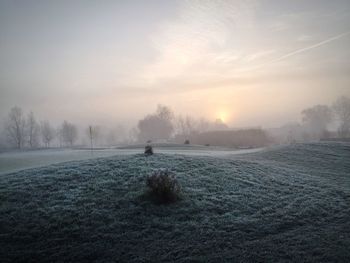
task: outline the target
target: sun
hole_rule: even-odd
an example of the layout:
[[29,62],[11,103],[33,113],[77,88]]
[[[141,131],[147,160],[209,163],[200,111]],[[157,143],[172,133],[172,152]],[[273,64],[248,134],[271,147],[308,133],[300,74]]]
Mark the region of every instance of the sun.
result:
[[228,118],[228,113],[225,111],[221,110],[220,112],[219,110],[218,117],[218,118],[222,120],[224,122],[226,122]]

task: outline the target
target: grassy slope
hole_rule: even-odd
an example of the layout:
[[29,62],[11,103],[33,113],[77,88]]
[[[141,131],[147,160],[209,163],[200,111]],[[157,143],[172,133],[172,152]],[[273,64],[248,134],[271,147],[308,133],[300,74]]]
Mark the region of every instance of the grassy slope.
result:
[[[2,262],[11,261],[22,262],[57,261],[71,262],[84,261],[113,261],[124,262],[173,261],[182,262],[195,261],[226,262],[239,261],[329,261],[348,262],[350,258],[350,146],[342,144],[315,144],[311,145],[297,145],[233,159],[226,159],[160,154],[147,158],[142,155],[122,156],[61,164],[0,176],[0,258]],[[180,202],[166,206],[155,205],[140,197],[144,190],[145,177],[153,168],[168,167],[175,171],[183,188],[183,198]]]

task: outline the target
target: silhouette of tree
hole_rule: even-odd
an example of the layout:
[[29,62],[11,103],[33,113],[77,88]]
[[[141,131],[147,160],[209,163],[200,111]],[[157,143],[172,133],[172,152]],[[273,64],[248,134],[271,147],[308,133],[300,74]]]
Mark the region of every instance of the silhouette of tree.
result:
[[174,129],[172,121],[174,117],[173,113],[169,107],[161,105],[158,105],[156,113],[147,116],[143,119],[138,122],[138,126],[139,132],[138,137],[140,141],[155,140],[163,139],[165,140],[169,139]]
[[350,98],[344,96],[340,97],[339,97],[333,105],[333,109],[340,123],[338,130],[338,133],[340,137],[346,137],[350,136]]
[[309,130],[314,136],[320,137],[320,135],[326,131],[327,127],[327,125],[331,122],[332,118],[332,112],[330,108],[328,106],[324,105],[317,105],[310,108],[304,109],[302,112],[303,117],[303,121],[306,126]]
[[26,126],[26,131],[28,139],[28,144],[30,148],[38,147],[39,145],[39,137],[40,127],[36,120],[34,115],[33,112],[30,112],[27,117]]
[[25,136],[25,128],[26,124],[22,109],[16,106],[9,111],[8,117],[5,124],[5,128],[6,134],[10,143],[14,145],[16,148],[20,149],[24,146]]
[[53,139],[54,139],[55,135],[55,131],[52,127],[49,121],[46,120],[41,122],[41,133],[43,142],[47,148],[50,147],[50,144]]

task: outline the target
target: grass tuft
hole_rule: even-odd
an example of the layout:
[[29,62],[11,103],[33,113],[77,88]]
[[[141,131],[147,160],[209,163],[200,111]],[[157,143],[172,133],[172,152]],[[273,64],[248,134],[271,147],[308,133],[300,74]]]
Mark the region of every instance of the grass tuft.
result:
[[177,181],[175,173],[167,169],[158,169],[153,171],[151,175],[147,176],[146,180],[146,184],[149,189],[147,196],[157,203],[162,204],[171,203],[176,201],[179,199],[180,195],[181,188],[179,182]]

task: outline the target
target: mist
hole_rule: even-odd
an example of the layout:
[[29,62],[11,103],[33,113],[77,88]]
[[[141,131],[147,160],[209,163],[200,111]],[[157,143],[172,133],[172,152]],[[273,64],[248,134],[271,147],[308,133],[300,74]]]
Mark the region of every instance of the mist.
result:
[[350,0],[95,0],[1,0],[0,8],[0,262],[255,262],[350,262]]
[[36,115],[31,111],[27,113],[17,106],[12,107],[4,121],[0,139],[1,148],[33,149],[44,147],[91,147],[112,147],[138,144],[166,142],[170,143],[204,145],[208,146],[212,145],[217,146],[239,148],[251,148],[262,147],[275,144],[284,144],[300,142],[310,142],[322,140],[345,140],[350,138],[350,98],[342,95],[330,105],[316,105],[303,109],[300,113],[301,121],[286,123],[280,127],[268,128],[259,126],[243,127],[233,127],[224,122],[225,114],[213,121],[203,118],[196,118],[188,114],[184,115],[175,113],[171,108],[165,105],[159,104],[154,112],[147,114],[133,126],[128,128],[111,120],[109,125],[100,125],[94,122],[84,126],[64,120],[58,125],[53,125],[51,120],[37,120]]
[[73,2],[62,1],[54,4],[43,1],[28,2],[2,2],[0,10],[0,64],[0,119],[5,119],[10,108],[17,105],[27,112],[33,111],[39,120],[50,120],[56,127],[64,120],[70,120],[82,128],[92,123],[101,126],[121,125],[129,130],[142,118],[153,111],[158,104],[166,105],[176,113],[214,121],[220,117],[229,127],[252,127],[275,128],[290,122],[299,122],[301,110],[314,105],[329,105],[340,96],[350,96],[349,81],[349,52],[350,38],[348,25],[350,21],[348,13],[349,5],[347,1],[338,1],[332,4],[322,0],[315,6],[304,1],[291,2],[285,1],[206,1],[202,2],[190,1],[151,1],[147,3],[127,2],[106,2],[100,5],[89,2]]

